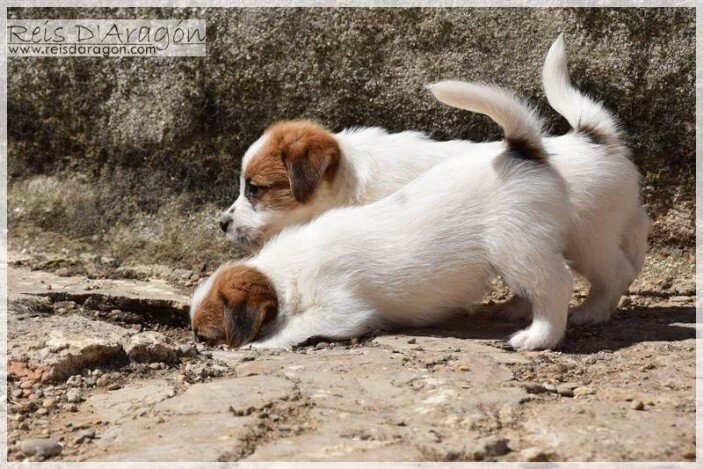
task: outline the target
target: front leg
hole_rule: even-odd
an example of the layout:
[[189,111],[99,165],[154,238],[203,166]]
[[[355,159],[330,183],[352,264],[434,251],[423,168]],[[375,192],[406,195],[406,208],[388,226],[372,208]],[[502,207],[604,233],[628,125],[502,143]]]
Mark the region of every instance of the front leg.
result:
[[249,344],[252,349],[288,349],[301,344],[314,337],[323,337],[329,340],[341,341],[364,335],[378,328],[381,324],[375,311],[366,309],[335,308],[333,312],[326,308],[322,309],[314,308],[293,317],[288,318],[268,336]]

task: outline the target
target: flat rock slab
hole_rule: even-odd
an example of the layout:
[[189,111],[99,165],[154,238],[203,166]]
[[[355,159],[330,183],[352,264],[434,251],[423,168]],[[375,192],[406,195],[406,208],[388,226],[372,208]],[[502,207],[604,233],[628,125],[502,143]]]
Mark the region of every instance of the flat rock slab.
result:
[[62,277],[49,272],[10,267],[8,271],[8,288],[10,297],[21,295],[36,295],[45,296],[55,300],[70,300],[82,303],[88,300],[101,305],[105,309],[112,308],[146,313],[156,316],[171,316],[174,322],[187,325],[189,319],[187,314],[190,298],[169,285],[164,280],[152,279],[147,281],[120,279],[89,279],[85,277]]
[[21,378],[29,378],[35,381],[59,381],[80,373],[83,368],[91,368],[112,362],[126,359],[122,344],[129,334],[134,332],[106,322],[91,320],[78,315],[66,316],[30,317],[20,320],[10,313],[8,324],[8,361],[9,371]]

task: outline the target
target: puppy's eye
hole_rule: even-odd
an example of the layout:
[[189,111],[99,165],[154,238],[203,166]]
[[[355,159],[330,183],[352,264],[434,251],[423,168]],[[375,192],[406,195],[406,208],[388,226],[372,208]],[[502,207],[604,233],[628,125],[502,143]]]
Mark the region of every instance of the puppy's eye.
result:
[[258,195],[264,190],[267,189],[265,188],[267,187],[254,184],[250,181],[246,181],[245,190],[245,194],[249,199],[254,198]]

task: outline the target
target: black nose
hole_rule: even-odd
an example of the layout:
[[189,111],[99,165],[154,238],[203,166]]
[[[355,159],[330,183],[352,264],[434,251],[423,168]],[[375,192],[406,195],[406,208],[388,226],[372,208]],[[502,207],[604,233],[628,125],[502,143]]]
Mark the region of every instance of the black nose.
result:
[[222,231],[226,233],[230,224],[231,224],[231,219],[227,219],[225,220],[221,220],[219,221],[219,225],[222,230]]

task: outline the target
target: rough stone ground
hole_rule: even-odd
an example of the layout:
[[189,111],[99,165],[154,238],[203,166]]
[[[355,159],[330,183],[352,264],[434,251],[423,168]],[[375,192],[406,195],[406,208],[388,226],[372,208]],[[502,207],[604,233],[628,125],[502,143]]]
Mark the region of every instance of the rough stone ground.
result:
[[505,349],[502,339],[524,325],[492,319],[489,308],[478,316],[457,318],[430,331],[405,331],[337,344],[320,343],[287,351],[256,352],[209,349],[191,343],[185,312],[190,289],[206,272],[176,270],[159,266],[119,266],[110,258],[70,259],[12,254],[10,270],[9,347],[9,460],[115,461],[426,460],[552,461],[689,460],[695,458],[695,322],[693,254],[675,251],[650,255],[645,269],[611,323],[570,328],[562,348],[556,351],[520,353]]

